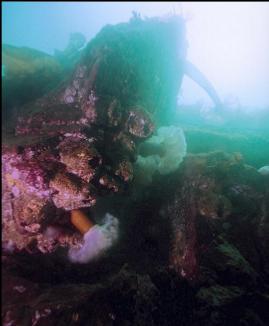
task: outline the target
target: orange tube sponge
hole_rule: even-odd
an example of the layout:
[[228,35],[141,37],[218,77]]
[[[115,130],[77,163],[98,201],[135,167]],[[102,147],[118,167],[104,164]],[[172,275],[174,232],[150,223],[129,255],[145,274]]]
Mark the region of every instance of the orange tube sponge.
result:
[[72,210],[71,213],[71,223],[83,234],[87,233],[94,225],[94,224],[82,211],[78,210]]

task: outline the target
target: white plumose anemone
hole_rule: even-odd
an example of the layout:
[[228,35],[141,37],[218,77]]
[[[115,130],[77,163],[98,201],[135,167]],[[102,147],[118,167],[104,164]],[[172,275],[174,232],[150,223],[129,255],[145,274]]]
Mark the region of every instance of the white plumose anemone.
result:
[[186,148],[187,148],[184,134],[181,128],[174,126],[170,126],[168,127],[162,127],[157,130],[157,134],[148,139],[145,143],[146,143],[149,148],[151,144],[156,150],[156,146],[159,146],[160,150],[163,154],[158,154],[143,156],[139,155],[135,164],[136,177],[140,183],[149,184],[152,180],[152,176],[157,170],[161,175],[165,175],[175,171],[179,165],[182,161],[186,154]]
[[109,248],[113,245],[118,238],[119,230],[119,222],[117,218],[108,213],[106,213],[103,224],[101,225],[95,225],[91,228],[90,228],[88,232],[84,234],[84,241],[83,245],[79,248],[71,248],[68,253],[68,256],[71,262],[76,263],[87,263],[92,260],[96,258],[106,251]]
[[259,169],[258,168],[258,172],[262,175],[269,175],[269,166],[264,166]]

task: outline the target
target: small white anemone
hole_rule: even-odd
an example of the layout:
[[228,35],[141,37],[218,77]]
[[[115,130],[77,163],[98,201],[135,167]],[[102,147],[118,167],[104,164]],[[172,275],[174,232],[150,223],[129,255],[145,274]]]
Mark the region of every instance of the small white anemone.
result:
[[92,260],[98,257],[102,254],[109,248],[113,245],[118,238],[119,230],[119,222],[117,218],[108,213],[107,212],[104,219],[102,225],[94,225],[88,232],[84,234],[84,241],[83,245],[79,248],[71,248],[68,253],[68,256],[71,262],[76,263],[87,263]]

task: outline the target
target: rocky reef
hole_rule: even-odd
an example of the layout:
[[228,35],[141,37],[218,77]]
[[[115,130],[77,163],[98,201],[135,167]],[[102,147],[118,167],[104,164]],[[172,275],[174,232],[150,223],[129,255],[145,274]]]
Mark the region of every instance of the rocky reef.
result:
[[[182,77],[180,62],[176,58],[184,55],[186,44],[183,19],[179,18],[143,20],[136,16],[128,23],[106,27],[87,45],[70,74],[55,88],[42,96],[22,104],[13,130],[5,134],[2,146],[2,283],[2,325],[220,325],[265,325],[269,323],[266,308],[269,304],[269,178],[247,164],[241,154],[219,151],[195,154],[188,151],[177,169],[165,175],[156,171],[152,176],[151,183],[136,185],[134,169],[140,146],[155,133],[158,127],[171,124],[171,111],[176,104],[176,97]],[[101,256],[88,263],[79,264],[68,261],[67,250],[81,246],[83,238],[70,222],[70,215],[74,209],[89,215],[95,224],[107,212],[118,218],[120,230],[118,242]]]

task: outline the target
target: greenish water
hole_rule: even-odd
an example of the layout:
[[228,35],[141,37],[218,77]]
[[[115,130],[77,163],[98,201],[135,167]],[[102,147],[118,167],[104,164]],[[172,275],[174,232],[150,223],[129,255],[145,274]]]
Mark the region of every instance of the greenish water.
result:
[[220,113],[209,112],[214,116],[211,121],[205,117],[200,113],[199,107],[191,106],[193,107],[183,107],[178,110],[176,118],[177,123],[183,128],[188,146],[188,152],[193,153],[199,153],[215,151],[219,150],[230,153],[236,152],[241,153],[246,164],[259,168],[265,165],[268,165],[269,159],[269,113],[267,109],[262,112],[252,112],[248,114],[242,111],[236,115],[225,111],[225,106]]

